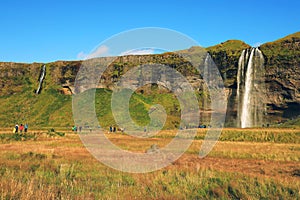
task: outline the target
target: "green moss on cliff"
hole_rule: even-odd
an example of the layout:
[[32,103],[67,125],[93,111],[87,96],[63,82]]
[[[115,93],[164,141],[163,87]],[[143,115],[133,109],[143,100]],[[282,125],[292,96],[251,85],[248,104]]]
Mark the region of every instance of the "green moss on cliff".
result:
[[221,52],[226,52],[227,56],[240,56],[242,50],[252,47],[240,40],[229,40],[225,42],[223,42],[220,44],[206,48],[208,52],[212,53]]
[[242,41],[238,40],[229,40],[227,41],[222,43],[211,47],[206,48],[207,50],[210,54],[215,63],[218,67],[220,71],[223,78],[224,84],[227,87],[234,87],[236,81],[238,65],[238,60],[241,54],[244,49],[250,48],[250,46]]
[[300,58],[300,32],[299,32],[292,34],[280,39],[273,42],[266,43],[262,45],[261,45],[260,49],[262,50],[264,54],[267,59],[268,64],[272,65],[275,64],[279,64],[283,62],[294,63],[298,62],[299,64]]

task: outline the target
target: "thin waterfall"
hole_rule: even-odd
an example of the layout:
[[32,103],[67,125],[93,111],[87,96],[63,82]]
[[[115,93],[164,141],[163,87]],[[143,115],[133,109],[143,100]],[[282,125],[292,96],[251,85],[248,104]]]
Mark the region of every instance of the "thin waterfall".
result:
[[39,83],[38,87],[36,91],[36,94],[39,94],[41,90],[43,81],[45,77],[46,71],[46,65],[43,65],[41,70],[39,79]]
[[265,106],[264,102],[265,96],[264,71],[265,73],[264,64],[264,59],[261,51],[257,48],[253,48],[250,50],[244,50],[239,58],[237,80],[237,104],[238,102],[237,111],[237,118],[238,116],[237,125],[239,127],[245,128],[248,127],[261,126],[264,120],[263,115],[265,111]]
[[213,62],[211,57],[209,53],[207,53],[204,60],[202,71],[202,76],[204,83],[203,81],[202,89],[201,89],[203,93],[202,99],[202,103],[203,111],[201,114],[201,122],[204,124],[209,123],[210,119],[209,120],[210,116],[207,112],[210,108],[210,104],[209,95],[208,85],[210,84],[211,78],[211,69],[212,63],[210,62]]
[[210,70],[209,72],[210,68],[210,64],[209,62],[211,58],[209,54],[210,53],[207,53],[205,59],[204,64],[204,68],[203,77],[207,85],[208,84],[209,84],[210,79],[209,75],[210,77]]
[[[242,108],[242,100],[241,100],[244,88],[244,74],[245,64],[245,60],[246,58],[247,61],[247,57],[245,58],[247,52],[247,56],[248,54],[248,50],[243,50],[238,62],[238,66],[237,81],[237,119],[240,119],[240,116]],[[240,127],[241,125],[241,124],[240,120],[237,120],[237,127]]]

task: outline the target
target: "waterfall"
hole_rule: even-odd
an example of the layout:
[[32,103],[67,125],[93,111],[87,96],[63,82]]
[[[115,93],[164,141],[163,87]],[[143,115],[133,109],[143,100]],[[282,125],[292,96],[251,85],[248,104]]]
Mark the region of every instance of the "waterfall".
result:
[[265,93],[264,74],[264,59],[261,51],[257,48],[253,48],[250,50],[243,50],[238,63],[237,86],[237,104],[238,102],[237,110],[237,114],[238,120],[237,125],[243,128],[257,126],[261,126],[263,121],[263,115],[265,111],[264,97]]
[[[241,110],[242,110],[241,104],[242,100],[241,100],[244,88],[243,86],[244,82],[244,74],[245,62],[246,50],[243,50],[238,62],[238,66],[237,81],[237,119],[240,119]],[[237,120],[237,127],[241,127],[240,120]],[[248,55],[248,50],[247,53]],[[246,59],[247,61],[247,58]]]
[[211,86],[212,76],[212,71],[211,66],[213,65],[213,61],[209,53],[207,53],[204,62],[203,76],[204,84],[203,90],[204,94],[204,99],[203,103],[204,109],[205,110],[209,109],[210,105],[209,94],[209,90],[208,88],[210,84]]
[[207,84],[209,84],[210,78],[210,62],[209,62],[211,58],[209,54],[210,53],[207,53],[205,59],[204,63],[204,67],[203,78]]
[[204,67],[200,70],[202,71],[202,76],[203,82],[201,90],[202,90],[202,103],[203,111],[201,114],[201,123],[205,124],[209,123],[210,119],[210,113],[209,115],[207,111],[210,109],[210,103],[208,85],[210,84],[211,78],[211,73],[212,59],[209,53],[207,53],[204,58],[202,67]]
[[46,71],[46,65],[43,65],[41,70],[39,79],[39,83],[38,87],[36,91],[36,94],[39,94],[41,90],[43,81],[45,77]]
[[245,80],[245,86],[243,100],[242,104],[241,121],[241,127],[243,128],[252,126],[251,109],[252,104],[251,99],[252,86],[253,78],[252,73],[253,75],[253,58],[255,50],[254,47],[251,51],[246,73]]

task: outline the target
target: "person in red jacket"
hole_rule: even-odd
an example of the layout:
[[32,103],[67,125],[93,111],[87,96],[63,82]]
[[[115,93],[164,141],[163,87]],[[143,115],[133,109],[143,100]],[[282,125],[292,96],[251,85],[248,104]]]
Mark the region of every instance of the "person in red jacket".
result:
[[19,128],[20,132],[21,134],[24,129],[24,127],[22,123]]

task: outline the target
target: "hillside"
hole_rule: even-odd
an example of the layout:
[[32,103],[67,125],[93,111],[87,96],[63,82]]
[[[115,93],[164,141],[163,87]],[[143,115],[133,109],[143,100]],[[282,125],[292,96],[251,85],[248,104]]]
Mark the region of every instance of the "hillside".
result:
[[[43,63],[26,64],[22,63],[0,63],[0,100],[1,104],[0,111],[0,127],[11,127],[16,123],[28,122],[31,126],[42,127],[69,127],[73,125],[72,116],[72,99],[71,95],[74,91],[74,83],[76,75],[81,65],[82,61],[59,61],[51,63],[46,63],[46,74],[40,94],[35,94],[38,84],[39,77]],[[300,113],[300,32],[272,42],[264,44],[259,47],[264,56],[266,73],[267,101],[267,108],[266,123],[273,124],[290,119],[295,119]],[[110,101],[111,90],[122,75],[135,66],[150,63],[158,63],[167,65],[177,70],[187,78],[197,92],[199,106],[202,111],[209,111],[209,105],[209,95],[202,89],[204,83],[200,76],[188,61],[183,59],[175,53],[166,53],[155,55],[130,55],[115,58],[103,75],[98,87],[96,103],[97,113],[101,125],[106,127],[114,123],[110,108]],[[236,40],[229,40],[220,44],[206,48],[221,72],[228,96],[227,126],[234,126],[236,118],[236,98],[238,61],[242,51],[251,47],[242,41]],[[132,118],[141,125],[146,125],[148,121],[148,110],[153,104],[162,103],[167,111],[169,117],[165,128],[171,128],[178,127],[180,110],[177,100],[170,92],[163,88],[154,84],[139,89],[131,99]],[[204,49],[193,47],[179,52],[193,54]],[[208,124],[210,115],[203,112],[201,123]]]

